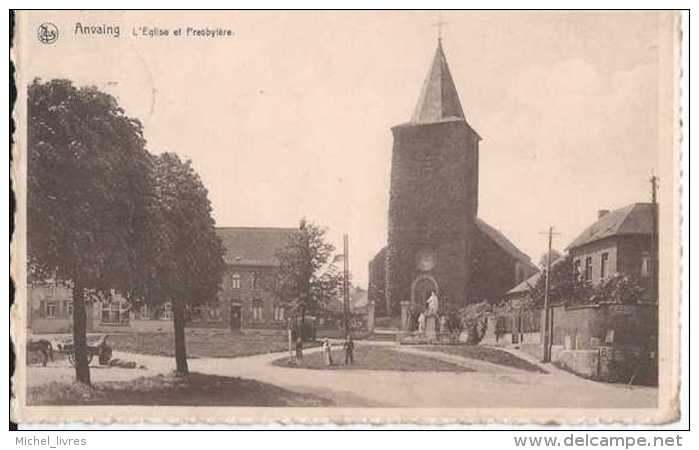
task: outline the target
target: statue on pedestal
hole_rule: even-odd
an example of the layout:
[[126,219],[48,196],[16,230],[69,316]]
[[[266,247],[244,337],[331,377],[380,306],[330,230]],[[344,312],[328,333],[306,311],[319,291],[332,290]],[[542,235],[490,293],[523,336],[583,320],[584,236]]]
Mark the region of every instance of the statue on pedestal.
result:
[[437,316],[439,307],[439,301],[437,296],[435,292],[433,290],[430,296],[427,300],[426,303],[427,311],[427,315],[436,316]]

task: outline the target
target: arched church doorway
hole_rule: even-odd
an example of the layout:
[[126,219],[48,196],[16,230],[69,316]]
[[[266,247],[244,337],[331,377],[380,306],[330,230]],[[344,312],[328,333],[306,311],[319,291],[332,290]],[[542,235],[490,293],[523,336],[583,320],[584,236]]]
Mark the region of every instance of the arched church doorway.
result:
[[420,275],[413,281],[411,289],[411,301],[412,305],[420,310],[425,309],[425,303],[433,291],[439,297],[439,289],[435,278],[429,275]]

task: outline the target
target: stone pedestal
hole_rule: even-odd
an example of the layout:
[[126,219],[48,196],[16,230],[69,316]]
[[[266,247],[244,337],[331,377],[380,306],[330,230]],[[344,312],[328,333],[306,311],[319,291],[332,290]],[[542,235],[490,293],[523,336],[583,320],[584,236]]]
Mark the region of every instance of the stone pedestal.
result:
[[428,315],[425,320],[425,337],[428,339],[435,339],[437,336],[438,324],[437,326],[438,320],[437,316],[432,315]]
[[369,301],[368,306],[367,304],[368,309],[367,314],[367,318],[366,322],[367,324],[367,328],[370,333],[373,333],[374,329],[375,304],[373,301]]
[[409,321],[409,313],[410,301],[400,301],[401,313],[401,331],[408,332],[410,324]]

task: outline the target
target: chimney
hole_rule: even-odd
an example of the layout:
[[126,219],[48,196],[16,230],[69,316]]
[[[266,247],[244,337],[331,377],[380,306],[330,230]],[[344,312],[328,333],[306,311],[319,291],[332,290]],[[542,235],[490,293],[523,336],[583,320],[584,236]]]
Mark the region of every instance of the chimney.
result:
[[598,211],[598,220],[602,218],[611,211],[607,210],[609,209],[601,209],[599,210]]

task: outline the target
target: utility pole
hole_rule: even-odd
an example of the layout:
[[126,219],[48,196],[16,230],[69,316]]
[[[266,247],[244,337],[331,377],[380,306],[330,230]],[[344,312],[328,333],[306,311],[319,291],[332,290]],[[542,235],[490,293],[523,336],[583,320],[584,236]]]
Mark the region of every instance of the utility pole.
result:
[[651,259],[650,263],[651,275],[651,293],[656,303],[659,301],[658,284],[658,279],[659,273],[658,269],[659,253],[658,228],[658,206],[657,199],[658,177],[653,174],[651,174],[650,180],[652,192],[652,227],[651,250]]
[[344,264],[343,277],[343,291],[344,321],[345,333],[348,334],[350,333],[350,322],[349,317],[350,313],[349,296],[349,271],[348,258],[349,254],[348,245],[348,235],[344,233],[343,238],[343,252],[344,256],[343,260]]
[[558,234],[553,232],[553,226],[550,226],[548,232],[548,251],[546,257],[545,287],[544,302],[544,322],[543,331],[542,354],[542,362],[551,362],[551,357],[552,333],[553,323],[550,311],[549,299],[550,287],[550,278],[551,260],[552,242],[553,236]]

